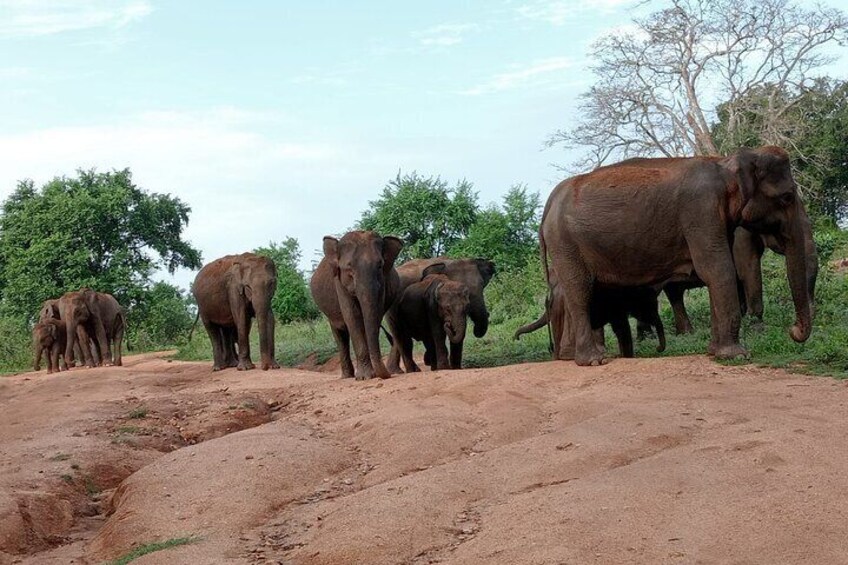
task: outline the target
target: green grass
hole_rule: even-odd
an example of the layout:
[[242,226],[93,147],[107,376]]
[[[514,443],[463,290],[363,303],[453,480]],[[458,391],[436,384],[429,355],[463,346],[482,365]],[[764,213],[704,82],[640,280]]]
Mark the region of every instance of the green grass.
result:
[[130,419],[142,419],[146,417],[148,413],[148,409],[144,407],[140,406],[130,411],[127,416]]
[[128,553],[108,563],[108,565],[125,565],[143,556],[151,553],[198,542],[200,538],[196,536],[186,536],[188,537],[173,538],[160,542],[155,542],[142,545],[137,547]]

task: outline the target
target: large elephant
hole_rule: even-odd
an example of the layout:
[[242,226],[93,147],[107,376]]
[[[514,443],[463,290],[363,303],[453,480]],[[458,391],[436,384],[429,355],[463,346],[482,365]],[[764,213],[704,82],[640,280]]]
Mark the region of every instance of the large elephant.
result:
[[[763,316],[763,296],[761,260],[766,248],[780,255],[785,255],[785,247],[782,241],[770,234],[757,234],[739,226],[734,232],[733,247],[733,257],[739,283],[740,306],[743,313],[761,320]],[[811,313],[815,313],[815,288],[818,272],[818,257],[812,231],[812,224],[802,203],[797,199],[797,208],[802,227],[807,260],[806,265],[807,282],[811,305]],[[684,291],[688,289],[703,286],[703,282],[697,281],[689,283],[671,283],[664,288],[674,313],[677,333],[690,333],[692,329],[691,321],[685,308],[683,297]]]
[[[423,278],[423,274],[427,268],[440,263],[445,265],[443,274],[451,280],[465,284],[468,288],[470,302],[468,313],[474,327],[473,332],[476,337],[481,338],[488,332],[489,316],[484,297],[484,290],[496,272],[495,264],[491,261],[480,258],[471,259],[467,258],[456,259],[443,257],[425,259],[416,259],[407,262],[397,268],[400,279],[400,292]],[[400,353],[399,344],[395,343],[392,347],[388,359],[387,365],[392,374],[400,372]],[[462,367],[463,343],[450,343],[450,363],[452,367]],[[391,310],[388,316],[388,321],[391,329],[395,315]]]
[[[66,367],[74,365],[68,365],[68,362],[74,359],[84,362],[86,358],[81,349],[80,343],[86,343],[90,349],[89,354],[94,365],[100,364],[101,354],[97,348],[96,342],[92,341],[89,335],[86,335],[86,339],[77,340],[74,346],[74,357],[70,359],[65,359]],[[48,299],[42,303],[39,313],[38,322],[47,322],[51,320],[61,320],[59,305],[59,299]],[[66,341],[63,340],[62,355],[64,358]],[[94,335],[93,331],[90,335]]]
[[424,361],[432,370],[461,369],[461,365],[453,365],[448,357],[447,340],[452,344],[463,343],[466,334],[467,318],[470,302],[470,294],[467,286],[463,283],[451,280],[444,273],[446,266],[442,263],[437,263],[424,270],[422,280],[408,286],[403,293],[396,307],[396,317],[397,339],[407,372],[416,372],[421,371],[413,359],[413,340],[423,341],[425,348]]
[[[339,350],[342,374],[346,378],[355,377],[360,380],[376,377],[389,378],[390,374],[383,361],[380,349],[379,336],[383,316],[399,297],[399,278],[394,263],[403,246],[402,240],[389,236],[383,237],[372,231],[351,231],[341,238],[325,237],[323,243],[324,257],[316,269],[310,282],[310,289],[317,306],[327,318]],[[358,365],[355,370],[351,359],[350,348],[352,339]]]
[[721,359],[748,356],[739,342],[740,311],[736,275],[731,248],[731,234],[739,225],[755,233],[769,234],[781,242],[785,251],[788,278],[797,317],[789,334],[799,343],[808,339],[812,327],[803,229],[796,202],[798,196],[787,152],[771,145],[752,150],[745,148],[727,157],[660,158],[640,165],[617,164],[567,179],[556,186],[547,203],[541,231],[553,276],[563,287],[566,309],[575,334],[575,361],[580,365],[596,365],[604,361],[593,340],[589,309],[594,283],[615,286],[643,286],[690,280],[697,275],[709,288],[712,317],[712,336],[709,351]]
[[[249,370],[255,367],[251,359],[249,336],[253,317],[257,320],[262,371],[280,367],[275,358],[274,341],[275,323],[271,305],[277,283],[277,271],[274,262],[269,258],[252,253],[224,256],[204,266],[196,276],[192,289],[198,305],[198,314],[209,336],[213,350],[213,372],[229,367],[235,367],[239,370]],[[235,342],[238,346],[237,356],[235,350]]]
[[111,294],[97,292],[87,288],[66,293],[58,300],[59,316],[66,326],[67,342],[65,358],[70,361],[70,366],[74,366],[73,355],[75,345],[79,344],[87,366],[95,366],[88,346],[89,336],[95,341],[100,354],[100,362],[106,365],[122,365],[122,342],[126,326],[125,316],[122,308]]

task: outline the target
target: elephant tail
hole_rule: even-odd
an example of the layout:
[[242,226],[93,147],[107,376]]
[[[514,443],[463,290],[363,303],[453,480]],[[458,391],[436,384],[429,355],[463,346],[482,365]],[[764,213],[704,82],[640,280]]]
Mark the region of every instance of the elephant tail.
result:
[[188,337],[188,342],[190,343],[192,339],[193,333],[197,324],[199,317],[199,308],[195,319],[191,327]]
[[390,345],[394,346],[394,340],[390,333],[385,327],[385,326],[381,324],[381,326],[380,326],[384,333]]
[[537,320],[526,325],[519,327],[516,331],[514,335],[514,340],[519,340],[520,336],[527,333],[531,333],[535,331],[548,324],[548,314],[546,310]]

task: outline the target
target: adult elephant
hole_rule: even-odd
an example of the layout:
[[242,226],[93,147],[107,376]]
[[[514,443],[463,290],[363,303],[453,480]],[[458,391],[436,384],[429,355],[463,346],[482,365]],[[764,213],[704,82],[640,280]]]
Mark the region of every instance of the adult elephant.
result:
[[550,259],[550,270],[565,294],[565,306],[575,333],[575,361],[580,365],[602,364],[604,355],[594,345],[589,310],[594,283],[613,286],[644,286],[691,279],[696,274],[709,288],[712,316],[712,335],[709,350],[719,358],[734,358],[748,355],[739,342],[740,311],[735,268],[731,248],[731,234],[739,225],[755,233],[768,234],[780,240],[785,250],[787,273],[797,318],[789,334],[799,343],[808,339],[811,329],[811,315],[806,273],[806,253],[801,222],[796,203],[798,191],[791,173],[788,153],[777,147],[769,146],[752,150],[743,149],[729,156],[653,159],[638,166],[622,164],[602,168],[562,181],[549,196],[541,231]]
[[[48,299],[42,303],[39,313],[38,323],[49,323],[50,320],[61,320],[59,305],[59,299]],[[95,343],[91,341],[90,337],[86,334],[86,339],[78,340],[74,346],[74,357],[70,360],[76,359],[84,363],[86,358],[82,351],[80,344],[82,342],[90,348],[89,353],[93,365],[100,364],[101,353],[98,351]],[[62,355],[64,356],[65,352],[66,340],[63,339]],[[66,358],[66,367],[69,367],[67,360]],[[94,335],[92,331],[90,335]]]
[[61,320],[65,323],[67,339],[65,358],[70,361],[69,366],[74,366],[73,356],[74,347],[78,344],[88,366],[94,366],[95,362],[92,358],[88,345],[89,337],[95,341],[100,354],[100,362],[105,365],[122,365],[122,342],[126,325],[124,311],[111,294],[97,292],[87,288],[66,293],[58,301],[58,308]]
[[[390,373],[383,362],[380,349],[379,334],[383,316],[399,297],[400,282],[394,263],[403,246],[402,240],[389,236],[383,237],[372,231],[351,231],[339,239],[328,236],[323,239],[324,257],[316,269],[310,282],[310,289],[317,306],[328,319],[340,353],[342,376],[346,378],[355,377],[358,381],[375,377],[390,378]],[[351,359],[350,348],[352,339],[358,365],[355,370]]]
[[[253,317],[257,319],[262,370],[276,369],[280,367],[275,358],[274,343],[275,320],[271,307],[271,301],[276,291],[277,271],[274,262],[269,258],[252,253],[244,253],[239,255],[228,255],[211,262],[201,269],[195,279],[192,290],[198,305],[198,314],[209,336],[213,349],[213,371],[235,366],[240,371],[255,368],[250,355],[249,335]],[[237,341],[238,347],[237,357],[234,352],[234,345]]]
[[[409,286],[422,280],[425,270],[437,264],[444,264],[443,274],[450,280],[465,284],[469,291],[469,300],[468,317],[472,320],[474,337],[482,338],[488,332],[489,316],[484,297],[484,290],[496,272],[496,267],[492,261],[480,258],[456,258],[439,257],[427,259],[415,259],[407,262],[397,268],[400,282],[401,295]],[[387,363],[388,368],[393,374],[401,372],[399,363],[401,356],[399,344],[393,343]],[[463,354],[463,342],[456,343],[450,342],[450,367],[460,368]],[[395,323],[396,314],[393,309],[387,316],[390,327]]]
[[[733,249],[733,257],[739,283],[740,306],[742,312],[760,320],[763,316],[763,296],[761,260],[766,248],[780,255],[785,255],[786,251],[782,241],[770,234],[757,234],[739,226],[734,232]],[[812,224],[802,203],[797,199],[797,212],[802,226],[806,256],[806,276],[811,305],[811,314],[815,312],[815,288],[818,272],[818,257],[812,231]],[[663,288],[674,311],[676,333],[690,333],[692,329],[691,321],[685,308],[683,297],[685,290],[703,286],[703,282],[696,281],[689,283],[672,283]]]

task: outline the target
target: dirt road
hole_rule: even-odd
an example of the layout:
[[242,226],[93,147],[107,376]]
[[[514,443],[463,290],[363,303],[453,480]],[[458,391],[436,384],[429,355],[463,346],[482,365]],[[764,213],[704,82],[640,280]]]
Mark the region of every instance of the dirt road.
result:
[[128,357],[126,367],[0,377],[0,563],[102,563],[142,544],[193,534],[197,542],[141,557],[135,564],[260,563],[675,563],[848,563],[848,384],[825,378],[809,378],[750,367],[721,367],[702,357],[618,360],[597,369],[559,362],[404,376],[381,382],[342,381],[337,375],[295,370],[211,373],[208,364],[170,362],[151,356]]

